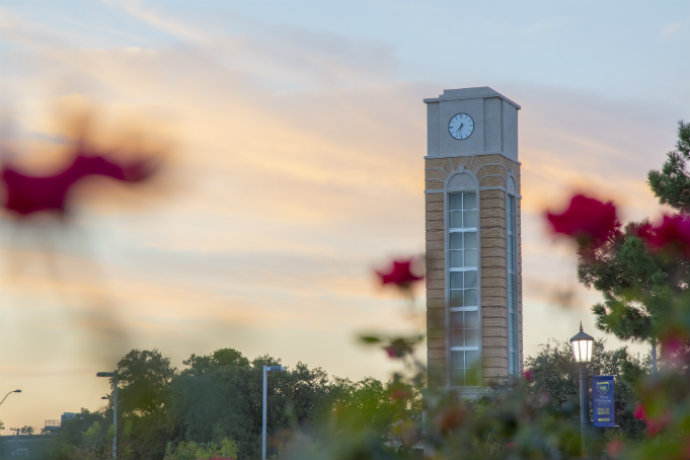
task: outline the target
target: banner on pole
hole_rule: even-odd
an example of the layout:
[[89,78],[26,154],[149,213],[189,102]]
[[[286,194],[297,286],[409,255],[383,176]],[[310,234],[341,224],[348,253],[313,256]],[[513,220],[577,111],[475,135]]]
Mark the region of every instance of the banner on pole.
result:
[[615,427],[614,386],[614,381],[613,376],[592,376],[592,401],[593,425],[597,427]]

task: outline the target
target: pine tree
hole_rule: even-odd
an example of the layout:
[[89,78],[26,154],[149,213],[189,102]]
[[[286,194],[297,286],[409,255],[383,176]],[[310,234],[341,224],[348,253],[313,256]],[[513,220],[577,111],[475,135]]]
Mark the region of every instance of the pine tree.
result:
[[678,130],[677,151],[672,151],[667,154],[667,160],[664,164],[661,172],[657,171],[650,171],[648,175],[648,181],[653,191],[662,204],[667,204],[676,209],[681,211],[690,212],[690,174],[687,168],[688,161],[690,161],[690,123],[685,123],[680,120]]
[[[678,309],[679,302],[690,302],[690,259],[677,252],[665,251],[651,251],[643,233],[652,226],[648,220],[628,224],[623,231],[613,232],[604,244],[591,251],[580,255],[578,263],[578,275],[581,282],[601,292],[605,300],[592,307],[597,327],[624,340],[650,341],[652,348],[652,357],[655,368],[656,344],[664,330],[668,329],[668,320]],[[678,131],[677,151],[670,151],[661,171],[649,171],[649,184],[661,203],[669,205],[685,215],[690,211],[690,174],[686,168],[690,158],[690,124],[680,121]]]

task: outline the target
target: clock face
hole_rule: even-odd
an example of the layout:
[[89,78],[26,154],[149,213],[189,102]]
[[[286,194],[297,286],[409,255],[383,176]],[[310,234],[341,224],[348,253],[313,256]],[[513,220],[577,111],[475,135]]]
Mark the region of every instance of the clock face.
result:
[[472,134],[474,127],[474,123],[472,118],[466,113],[458,113],[451,118],[448,127],[450,135],[455,139],[459,140],[463,140],[468,138]]

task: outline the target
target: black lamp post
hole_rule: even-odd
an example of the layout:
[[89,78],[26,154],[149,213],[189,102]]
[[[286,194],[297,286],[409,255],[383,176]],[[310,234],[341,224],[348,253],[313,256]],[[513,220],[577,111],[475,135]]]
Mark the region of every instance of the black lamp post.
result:
[[287,370],[282,366],[271,366],[263,365],[263,377],[262,400],[262,460],[266,460],[266,443],[267,421],[267,372],[283,371]]
[[592,357],[593,337],[583,332],[582,324],[580,321],[580,331],[574,336],[570,340],[573,350],[575,360],[578,364],[579,372],[580,413],[581,431],[581,441],[584,447],[584,437],[588,416],[588,407],[586,395],[585,372],[585,365],[590,362]]
[[98,372],[96,377],[106,377],[112,379],[113,389],[113,415],[114,433],[112,451],[112,458],[117,460],[117,440],[118,424],[117,426],[118,419],[117,415],[118,409],[118,374],[117,370],[112,372]]
[[20,393],[23,391],[20,389],[16,389],[7,393],[0,402],[0,406],[10,394],[15,393]]

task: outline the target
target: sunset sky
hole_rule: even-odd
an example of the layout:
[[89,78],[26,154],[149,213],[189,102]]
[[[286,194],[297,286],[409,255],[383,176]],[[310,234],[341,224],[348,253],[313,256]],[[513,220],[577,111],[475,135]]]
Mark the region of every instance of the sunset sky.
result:
[[[620,204],[623,222],[662,213],[645,182],[647,170],[659,168],[675,143],[678,119],[690,120],[690,5],[685,1],[652,2],[306,1],[12,1],[0,2],[0,110],[3,153],[34,167],[47,168],[64,147],[71,114],[89,106],[95,115],[92,133],[104,145],[143,145],[165,153],[164,169],[154,182],[131,188],[109,182],[80,196],[70,224],[16,223],[7,215],[0,220],[0,395],[20,387],[0,408],[5,429],[30,425],[38,429],[64,412],[103,408],[108,382],[94,374],[112,369],[131,348],[160,350],[179,369],[184,359],[230,346],[251,358],[268,353],[290,367],[301,361],[343,378],[387,377],[393,368],[381,350],[361,348],[354,338],[359,331],[414,329],[405,302],[377,285],[371,272],[396,256],[420,255],[424,252],[423,159],[426,153],[426,108],[423,101],[451,88],[489,86],[519,104],[519,158],[522,164],[522,221],[525,355],[532,355],[551,338],[564,341],[574,335],[581,319],[587,332],[600,339],[589,308],[598,297],[577,285],[573,248],[546,235],[540,213],[560,207],[573,190],[584,190]],[[419,291],[416,308],[423,312],[424,299]]]

